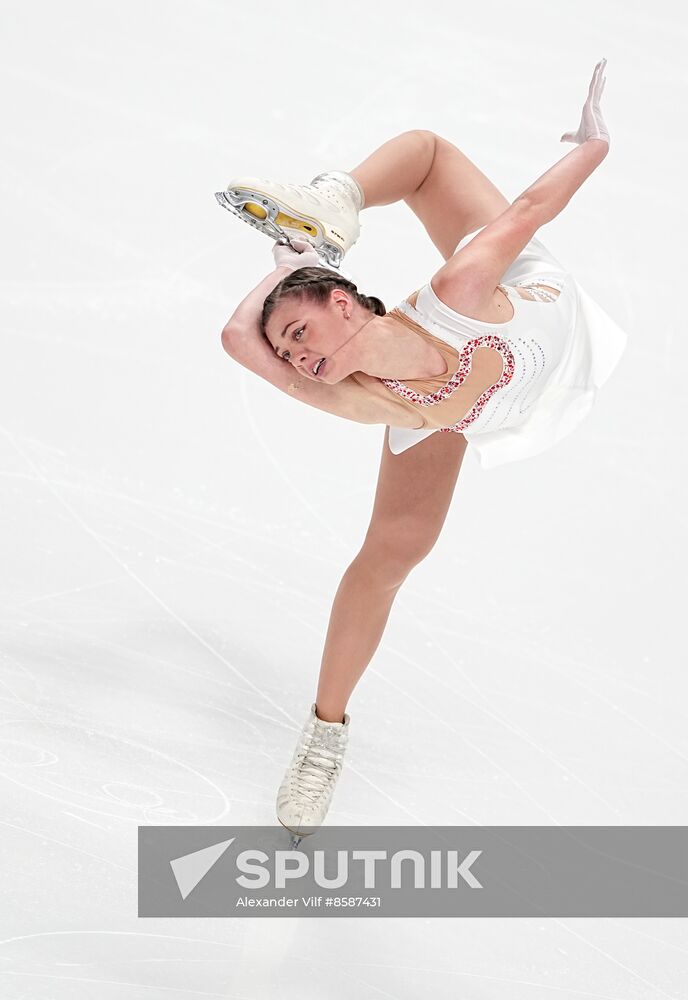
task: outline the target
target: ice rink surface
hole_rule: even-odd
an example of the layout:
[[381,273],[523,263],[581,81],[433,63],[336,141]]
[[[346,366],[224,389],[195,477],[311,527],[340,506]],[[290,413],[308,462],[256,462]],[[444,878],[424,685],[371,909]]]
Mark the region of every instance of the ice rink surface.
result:
[[[302,184],[324,169],[351,169],[385,141],[410,128],[430,129],[461,147],[512,200],[569,149],[558,136],[577,125],[594,63],[608,57],[603,108],[613,142],[606,161],[540,238],[629,335],[629,348],[583,426],[555,448],[533,459],[483,472],[469,448],[442,536],[397,597],[382,644],[349,703],[352,737],[328,824],[688,825],[688,751],[685,661],[685,305],[686,13],[678,3],[613,2],[445,4],[189,3],[5,2],[2,7],[2,206],[0,455],[2,522],[2,911],[1,994],[9,1000],[160,1000],[178,997],[392,1000],[675,1000],[688,992],[688,921],[677,919],[138,919],[136,902],[138,824],[275,824],[274,797],[313,698],[331,603],[342,574],[361,546],[372,506],[385,428],[355,424],[300,404],[239,366],[222,351],[219,332],[239,301],[273,268],[270,241],[219,208],[212,194],[242,172]],[[429,279],[443,260],[405,203],[363,212],[361,237],[344,262],[362,291],[392,306]]]

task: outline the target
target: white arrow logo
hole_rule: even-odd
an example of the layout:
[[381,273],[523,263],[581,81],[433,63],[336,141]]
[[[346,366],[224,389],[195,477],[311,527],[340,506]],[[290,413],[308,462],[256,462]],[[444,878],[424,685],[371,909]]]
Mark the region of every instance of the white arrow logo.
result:
[[186,898],[212,867],[236,838],[230,839],[177,858],[170,860],[170,864],[183,900]]

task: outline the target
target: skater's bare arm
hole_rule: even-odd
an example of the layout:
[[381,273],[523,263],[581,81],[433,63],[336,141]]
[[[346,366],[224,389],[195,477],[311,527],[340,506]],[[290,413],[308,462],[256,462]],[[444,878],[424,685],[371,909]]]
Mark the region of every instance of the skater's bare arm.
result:
[[600,139],[591,139],[572,150],[545,173],[520,196],[529,205],[539,227],[554,219],[566,206],[575,193],[602,162],[608,153],[608,143]]
[[599,100],[604,84],[603,74],[605,59],[595,68],[578,133],[564,133],[561,140],[577,142],[578,146],[560,160],[528,188],[499,216],[452,257],[432,279],[432,285],[444,302],[460,311],[479,309],[491,301],[495,288],[506,271],[539,229],[562,211],[574,194],[605,158],[609,147],[608,134],[599,107]]
[[540,228],[560,213],[583,183],[607,156],[608,144],[601,140],[590,140],[569,153],[549,170],[524,192],[499,216],[451,258],[433,277],[432,284],[439,295],[449,282],[457,288],[463,286],[464,306],[470,302],[475,305],[490,299],[502,276]]
[[291,268],[283,266],[277,267],[260,282],[239,304],[225,326],[224,330],[241,331],[249,331],[260,318],[264,300],[274,289],[281,280],[291,273]]
[[278,267],[265,278],[239,305],[222,331],[221,339],[224,350],[241,365],[292,397],[318,409],[361,423],[387,423],[373,396],[349,377],[334,385],[330,385],[305,378],[288,362],[279,358],[261,332],[260,323],[264,299],[291,269]]

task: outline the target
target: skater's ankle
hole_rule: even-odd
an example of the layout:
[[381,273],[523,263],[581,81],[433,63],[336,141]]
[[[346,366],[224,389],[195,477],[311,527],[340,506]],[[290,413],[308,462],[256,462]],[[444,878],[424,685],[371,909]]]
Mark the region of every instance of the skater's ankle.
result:
[[322,710],[316,705],[315,711],[316,717],[322,721],[338,723],[344,723],[344,712]]

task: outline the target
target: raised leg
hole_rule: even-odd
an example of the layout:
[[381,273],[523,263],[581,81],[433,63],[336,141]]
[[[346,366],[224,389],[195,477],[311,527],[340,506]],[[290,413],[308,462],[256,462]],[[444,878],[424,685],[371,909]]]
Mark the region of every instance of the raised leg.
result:
[[403,133],[385,142],[349,173],[363,189],[365,197],[364,209],[391,204],[405,198],[420,187],[430,171],[435,151],[435,137],[432,132],[423,130],[412,130]]
[[491,222],[509,206],[509,201],[464,153],[447,140],[427,130],[413,130],[401,134],[386,142],[360,164],[349,172],[364,189],[365,209],[404,200],[425,226],[430,238],[445,259],[449,259],[463,236]]

